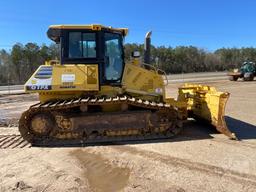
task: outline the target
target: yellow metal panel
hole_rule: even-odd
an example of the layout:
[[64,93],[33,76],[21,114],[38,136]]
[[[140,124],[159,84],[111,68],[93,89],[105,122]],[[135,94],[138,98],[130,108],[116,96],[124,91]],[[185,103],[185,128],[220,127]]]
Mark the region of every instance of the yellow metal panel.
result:
[[[100,30],[101,30],[102,25],[101,27],[101,25],[94,24],[96,25],[85,25],[87,24],[83,25],[76,25],[67,24],[63,25],[50,25],[49,28],[62,29],[89,29],[94,30],[92,29],[97,30],[95,29]],[[95,27],[98,26],[97,28]]]
[[77,98],[81,97],[81,96],[83,93],[83,91],[56,91],[58,92],[53,91],[49,91],[45,92],[41,91],[40,93],[39,91],[39,98],[40,102],[44,102],[43,103],[50,100],[54,100],[58,99],[63,100],[73,98]]
[[98,66],[96,65],[86,65],[82,64],[80,65],[57,65],[53,67],[52,88],[55,91],[61,90],[64,91],[71,91],[77,90],[81,91],[82,90],[89,91],[93,90],[97,91],[99,90],[98,75]]
[[[89,65],[80,64],[52,65],[53,66],[48,65],[43,65],[39,67],[36,71],[26,83],[25,86],[26,92],[36,92],[49,94],[47,93],[52,92],[71,92],[78,91],[76,92],[89,91],[99,91],[98,64],[87,64]],[[43,75],[37,75],[42,67],[48,67],[50,71],[41,71],[48,73],[47,77]]]
[[122,82],[124,87],[126,90],[128,92],[145,95],[160,96],[164,95],[163,94],[164,88],[163,80],[162,76],[157,73],[157,72],[152,70],[148,70],[136,65],[132,64],[126,64],[125,68]]

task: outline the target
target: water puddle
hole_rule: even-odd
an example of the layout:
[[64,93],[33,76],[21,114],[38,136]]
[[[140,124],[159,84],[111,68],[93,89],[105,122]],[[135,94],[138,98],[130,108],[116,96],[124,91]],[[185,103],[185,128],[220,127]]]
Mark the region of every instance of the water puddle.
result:
[[96,192],[109,191],[113,192],[115,191],[119,191],[125,187],[126,186],[129,179],[130,173],[130,169],[128,168],[119,167],[112,164],[106,159],[104,159],[101,155],[97,154],[89,153],[85,151],[81,150],[76,150],[72,152],[71,151],[71,155],[76,157],[84,168],[84,173],[85,179],[87,179],[92,190]]

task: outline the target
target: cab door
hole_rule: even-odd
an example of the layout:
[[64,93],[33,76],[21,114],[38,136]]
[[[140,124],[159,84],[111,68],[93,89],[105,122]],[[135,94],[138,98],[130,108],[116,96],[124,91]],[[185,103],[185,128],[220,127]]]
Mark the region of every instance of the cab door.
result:
[[121,85],[121,81],[124,67],[124,58],[122,36],[121,34],[104,32],[104,82],[105,84],[116,85]]

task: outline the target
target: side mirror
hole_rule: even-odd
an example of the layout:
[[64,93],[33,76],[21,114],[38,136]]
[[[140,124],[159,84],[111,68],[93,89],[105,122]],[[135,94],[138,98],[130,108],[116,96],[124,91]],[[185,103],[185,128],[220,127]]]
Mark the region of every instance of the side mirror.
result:
[[135,58],[139,58],[140,56],[140,52],[138,51],[133,51],[132,53],[132,57]]

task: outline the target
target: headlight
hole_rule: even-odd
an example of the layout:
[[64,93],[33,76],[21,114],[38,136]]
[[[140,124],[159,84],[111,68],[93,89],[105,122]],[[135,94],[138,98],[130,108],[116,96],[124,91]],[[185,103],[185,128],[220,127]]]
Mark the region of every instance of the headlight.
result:
[[233,72],[236,73],[238,72],[238,69],[234,69]]

